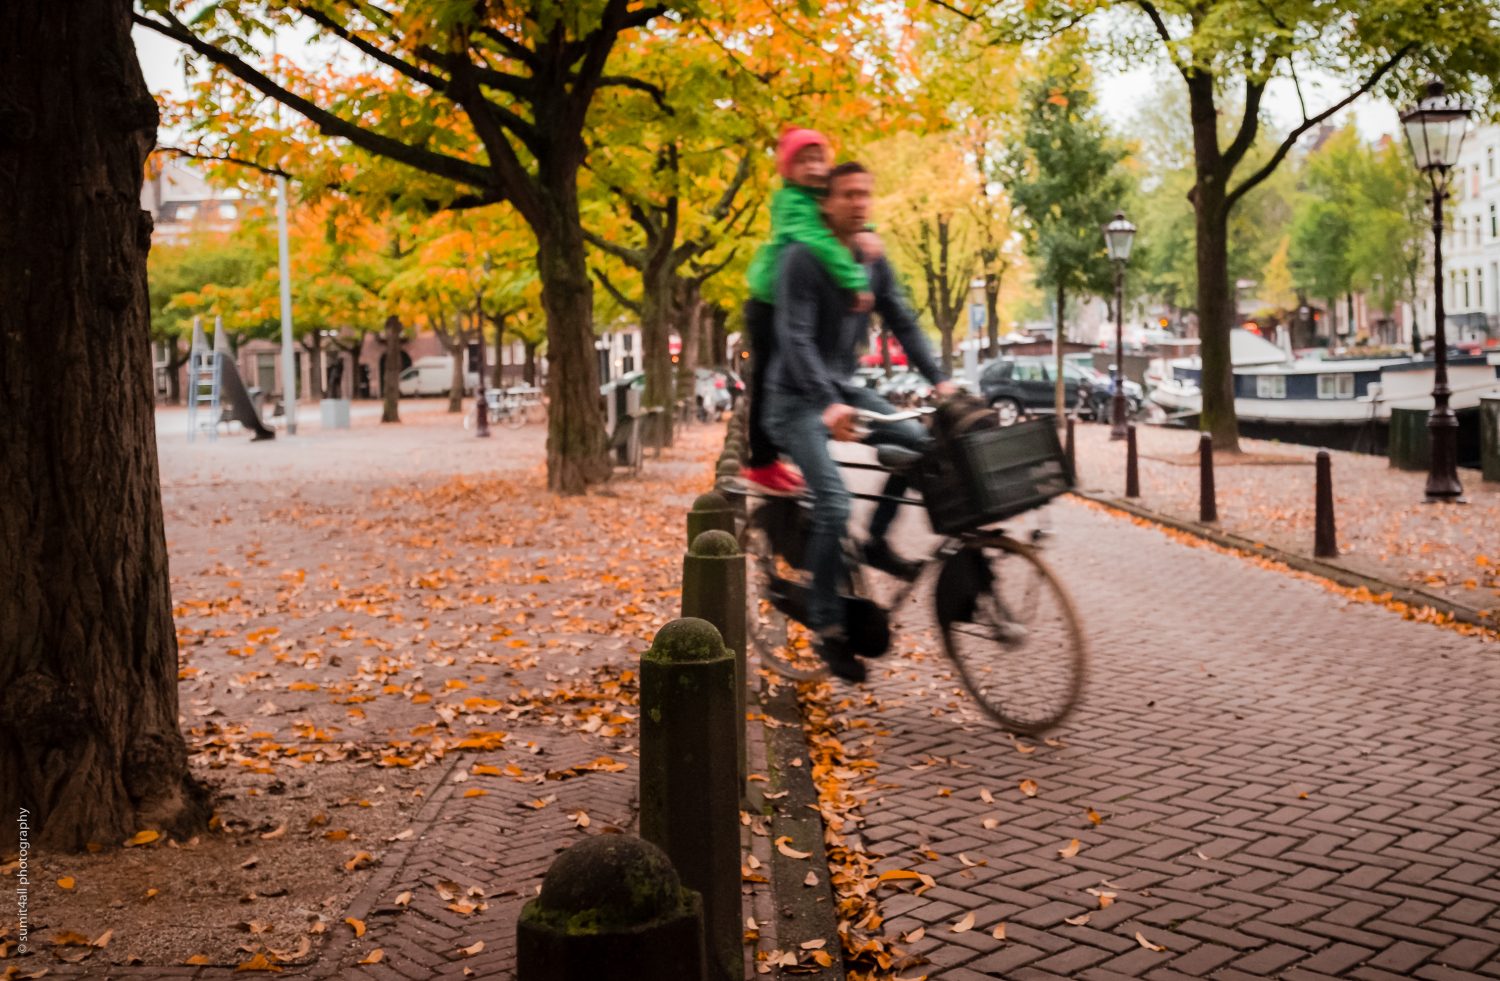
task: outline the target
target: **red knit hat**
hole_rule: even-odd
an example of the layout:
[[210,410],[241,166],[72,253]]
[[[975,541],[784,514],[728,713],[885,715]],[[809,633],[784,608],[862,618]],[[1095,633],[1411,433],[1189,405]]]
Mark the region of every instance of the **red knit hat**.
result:
[[826,137],[816,130],[794,127],[786,130],[781,136],[777,146],[776,156],[778,173],[784,178],[789,178],[792,164],[798,152],[809,146],[820,145],[831,152],[831,147]]

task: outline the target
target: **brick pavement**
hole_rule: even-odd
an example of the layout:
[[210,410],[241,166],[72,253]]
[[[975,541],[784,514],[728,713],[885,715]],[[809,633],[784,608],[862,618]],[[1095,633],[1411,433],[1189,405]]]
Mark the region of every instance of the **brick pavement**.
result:
[[[863,845],[883,857],[879,869],[914,869],[936,880],[921,896],[881,889],[888,936],[926,929],[920,941],[899,945],[927,962],[900,974],[963,981],[1076,977],[1359,979],[1500,977],[1500,816],[1500,647],[1393,615],[1233,556],[1195,548],[1071,500],[1047,509],[1057,536],[1047,553],[1085,616],[1092,657],[1086,691],[1074,715],[1027,755],[971,708],[940,655],[909,653],[884,662],[861,697],[846,700],[837,716],[856,725],[845,736],[880,765],[863,792]],[[938,651],[919,605],[903,610],[903,647]],[[903,545],[914,553],[922,536],[907,522]],[[968,910],[976,913],[972,930],[950,929]],[[1082,844],[1075,858],[1058,855],[1074,837]],[[1040,790],[1029,800],[1017,788],[1026,778]],[[1107,909],[1090,889],[1114,894]],[[1136,934],[1166,950],[1145,949]]]

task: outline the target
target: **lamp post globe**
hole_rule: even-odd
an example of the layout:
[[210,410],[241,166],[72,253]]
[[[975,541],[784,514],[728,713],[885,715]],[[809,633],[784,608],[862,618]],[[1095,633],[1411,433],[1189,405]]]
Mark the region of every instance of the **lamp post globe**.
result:
[[1132,248],[1136,227],[1120,212],[1116,212],[1114,218],[1102,227],[1109,257],[1115,265],[1115,362],[1111,408],[1111,440],[1124,440],[1128,436],[1126,399],[1124,391],[1123,332],[1123,292],[1124,270]]
[[1432,225],[1434,240],[1434,363],[1433,406],[1428,418],[1431,455],[1425,494],[1427,502],[1462,502],[1462,488],[1457,472],[1458,419],[1451,407],[1447,371],[1447,352],[1443,281],[1443,203],[1447,195],[1452,170],[1458,160],[1472,111],[1456,99],[1447,96],[1442,81],[1429,81],[1425,97],[1401,115],[1403,130],[1417,166],[1428,178],[1432,191]]

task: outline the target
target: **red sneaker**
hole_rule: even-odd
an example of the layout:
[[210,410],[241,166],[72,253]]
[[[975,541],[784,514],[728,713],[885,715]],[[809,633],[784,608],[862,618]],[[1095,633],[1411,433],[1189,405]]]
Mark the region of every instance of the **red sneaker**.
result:
[[800,496],[806,489],[805,481],[788,466],[778,461],[762,467],[742,469],[742,476],[753,485],[756,490],[769,496],[787,497]]

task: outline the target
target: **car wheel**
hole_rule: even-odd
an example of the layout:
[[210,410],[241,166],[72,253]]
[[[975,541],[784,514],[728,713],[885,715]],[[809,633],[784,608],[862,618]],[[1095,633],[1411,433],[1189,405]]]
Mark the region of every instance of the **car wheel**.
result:
[[1014,399],[1002,397],[996,400],[993,404],[997,414],[998,423],[1002,427],[1010,427],[1020,420],[1022,413],[1021,405]]

